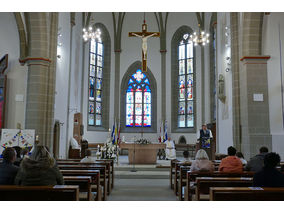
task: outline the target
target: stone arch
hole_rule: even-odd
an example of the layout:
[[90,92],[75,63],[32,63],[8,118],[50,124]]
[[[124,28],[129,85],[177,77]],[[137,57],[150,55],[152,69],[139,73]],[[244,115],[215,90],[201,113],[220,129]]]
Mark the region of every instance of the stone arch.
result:
[[147,68],[147,72],[143,73],[148,77],[150,83],[151,93],[151,99],[152,97],[151,104],[152,102],[151,123],[152,123],[151,127],[144,128],[138,127],[132,128],[134,127],[126,127],[125,124],[126,109],[125,108],[126,99],[125,94],[126,88],[127,90],[128,81],[131,76],[137,69],[141,69],[142,63],[141,61],[137,61],[132,64],[129,67],[124,75],[122,80],[121,83],[121,91],[120,96],[121,94],[120,111],[120,127],[122,132],[142,132],[142,128],[144,133],[156,133],[157,131],[157,85],[156,80],[153,74],[149,68],[148,66]]
[[178,140],[178,144],[187,144],[187,143],[186,139],[184,135],[181,135]]
[[18,30],[20,42],[20,61],[24,59],[27,55],[28,51],[27,39],[26,32],[24,25],[24,20],[23,20],[20,12],[14,12],[14,14]]

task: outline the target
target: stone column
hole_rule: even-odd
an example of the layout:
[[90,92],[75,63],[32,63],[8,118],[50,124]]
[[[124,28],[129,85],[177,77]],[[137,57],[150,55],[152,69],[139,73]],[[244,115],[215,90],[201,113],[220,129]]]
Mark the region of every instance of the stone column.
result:
[[118,124],[119,123],[120,113],[119,115],[120,110],[119,106],[120,100],[120,66],[120,56],[121,50],[119,49],[120,50],[115,50],[115,75],[114,98],[114,119],[117,119],[114,121]]
[[242,70],[240,74],[240,104],[241,126],[241,131],[242,151],[246,158],[253,156],[258,153],[261,146],[267,146],[270,151],[272,147],[272,140],[270,132],[269,113],[268,85],[267,76],[267,60],[271,57],[267,56],[245,56],[241,58],[242,64]]
[[161,56],[161,96],[161,103],[162,113],[161,117],[164,124],[165,123],[166,117],[166,54],[167,50],[160,50]]

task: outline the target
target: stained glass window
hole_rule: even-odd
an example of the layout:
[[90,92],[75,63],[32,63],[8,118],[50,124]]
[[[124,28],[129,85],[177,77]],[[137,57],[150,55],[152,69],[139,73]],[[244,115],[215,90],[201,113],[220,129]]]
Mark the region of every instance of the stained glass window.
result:
[[179,44],[178,47],[178,85],[179,92],[178,93],[178,128],[193,128],[194,126],[194,88],[194,67],[193,42],[188,38],[190,38],[188,34],[185,34]]
[[151,111],[152,107],[151,94],[151,88],[149,80],[146,75],[147,74],[142,73],[141,69],[138,69],[130,78],[128,81],[128,84],[126,92],[126,127],[151,127]]
[[104,57],[103,52],[104,54],[103,48],[104,48],[103,44],[100,39],[96,40],[91,40],[90,43],[90,49],[89,56],[90,60],[89,73],[89,106],[88,125],[93,126],[102,126],[102,96],[103,80],[102,82],[103,74],[103,61]]

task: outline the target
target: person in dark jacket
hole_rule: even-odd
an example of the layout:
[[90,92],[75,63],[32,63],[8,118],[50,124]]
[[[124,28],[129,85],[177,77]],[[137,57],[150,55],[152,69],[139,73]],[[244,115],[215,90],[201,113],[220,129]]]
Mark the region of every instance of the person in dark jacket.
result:
[[280,156],[277,154],[273,152],[272,153],[268,153],[264,158],[264,166],[262,170],[256,173],[255,174],[253,180],[253,186],[258,187],[284,187],[284,174],[283,174],[275,168],[280,162]]
[[2,154],[3,156],[3,161],[0,165],[0,185],[12,185],[14,184],[14,180],[19,168],[13,164],[16,159],[16,153],[15,149],[11,147],[7,147],[3,152]]
[[264,164],[264,158],[265,156],[268,152],[268,148],[266,147],[261,147],[259,151],[260,153],[250,159],[245,168],[246,171],[252,171],[257,172],[261,170],[263,168]]
[[24,158],[20,164],[20,168],[15,179],[15,184],[20,185],[27,185],[25,186],[34,185],[64,185],[63,177],[61,173],[56,165],[55,160],[48,151],[45,146],[37,145],[34,149],[30,157],[31,158]]

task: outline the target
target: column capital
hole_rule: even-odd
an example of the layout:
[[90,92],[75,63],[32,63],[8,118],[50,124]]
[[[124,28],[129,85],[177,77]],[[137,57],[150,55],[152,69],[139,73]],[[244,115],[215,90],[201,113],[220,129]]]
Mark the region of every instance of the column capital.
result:
[[21,65],[24,65],[26,62],[28,66],[31,65],[37,65],[50,66],[48,65],[52,62],[51,61],[49,58],[39,57],[26,57],[28,58],[20,59],[19,58],[19,63],[20,61]]

